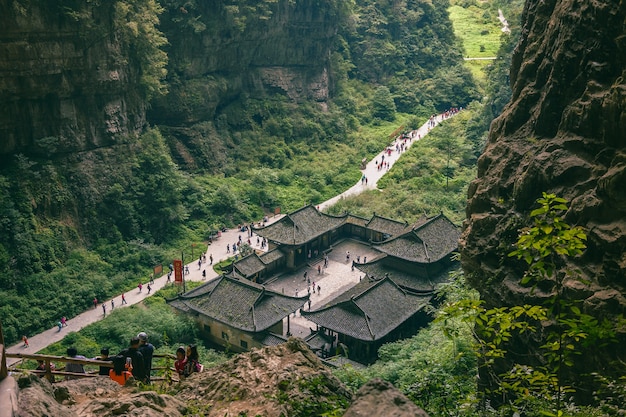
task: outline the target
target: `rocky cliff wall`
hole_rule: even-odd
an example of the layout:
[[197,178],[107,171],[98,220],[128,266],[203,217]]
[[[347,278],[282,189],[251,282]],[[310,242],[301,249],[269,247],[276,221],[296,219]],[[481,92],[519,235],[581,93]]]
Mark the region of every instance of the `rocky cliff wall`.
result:
[[145,125],[145,105],[137,89],[137,73],[117,37],[113,22],[113,2],[87,2],[73,10],[68,1],[60,2],[13,0],[0,0],[0,154],[20,153],[50,155],[56,153],[75,152],[109,145],[123,137],[138,133]]
[[330,54],[340,20],[339,2],[334,0],[313,0],[258,2],[244,0],[235,2],[214,1],[210,2],[199,2],[195,5],[179,6],[175,1],[161,16],[161,28],[169,40],[168,52],[170,59],[169,72],[170,94],[155,102],[149,114],[152,122],[174,126],[214,120],[219,111],[240,97],[263,98],[277,92],[294,102],[307,99],[323,102],[327,100],[331,84],[330,67]]
[[[568,296],[584,301],[587,311],[602,317],[614,317],[626,310],[626,0],[528,0],[524,10],[522,36],[514,54],[511,71],[512,99],[503,112],[492,124],[488,144],[478,163],[478,177],[470,187],[465,227],[461,240],[462,261],[466,276],[490,306],[521,304],[542,294],[517,285],[524,267],[507,257],[521,227],[530,226],[529,214],[543,191],[554,193],[569,200],[571,205],[565,219],[571,224],[583,226],[588,234],[588,248],[583,257],[575,261],[589,285],[570,281],[566,283]],[[623,367],[625,351],[615,352],[607,348],[585,358],[587,362],[617,371]]]

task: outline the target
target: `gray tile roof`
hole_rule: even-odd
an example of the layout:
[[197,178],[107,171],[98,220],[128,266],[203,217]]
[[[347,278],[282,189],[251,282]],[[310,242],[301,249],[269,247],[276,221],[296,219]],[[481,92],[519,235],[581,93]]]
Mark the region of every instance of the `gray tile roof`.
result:
[[460,236],[460,229],[455,225],[446,217],[442,213],[424,224],[414,229],[417,236],[427,243],[427,248],[432,262],[448,256],[453,252],[458,250],[458,243]]
[[238,272],[244,276],[249,277],[264,270],[265,265],[256,253],[251,253],[251,254],[235,262],[233,266]]
[[253,337],[254,339],[264,346],[275,346],[287,342],[287,338],[272,333],[266,332]]
[[446,269],[433,276],[427,276],[420,274],[413,274],[398,270],[394,268],[385,265],[385,258],[380,258],[378,260],[359,265],[358,269],[366,273],[368,277],[379,280],[387,276],[393,280],[397,284],[405,290],[417,292],[423,292],[434,291],[438,284],[449,281],[449,272],[456,267],[455,266]]
[[278,260],[284,257],[284,253],[278,249],[274,249],[272,250],[267,252],[261,255],[260,254],[260,258],[266,265]]
[[370,219],[365,218],[358,216],[350,214],[348,214],[346,218],[346,223],[348,223],[356,225],[365,227],[370,220]]
[[404,291],[400,288],[388,277],[380,281],[374,283],[363,281],[333,301],[326,307],[313,311],[301,311],[302,316],[321,326],[363,341],[375,341],[384,337],[403,323],[428,304],[433,295],[419,295]]
[[374,214],[367,224],[367,228],[377,232],[383,233],[387,234],[391,236],[396,236],[405,233],[410,230],[411,230],[411,226],[407,223],[401,222],[383,217]]
[[318,211],[315,207],[309,205],[285,216],[276,222],[267,226],[254,229],[257,234],[279,244],[292,245],[301,245],[327,232],[337,228],[345,222],[345,216],[341,217],[332,216]]
[[266,289],[262,286],[245,280],[239,280],[229,277],[223,276],[176,298],[168,303],[174,307],[185,312],[196,312],[226,324],[234,328],[249,332],[260,332],[269,328],[279,322],[289,314],[294,312],[303,306],[307,300],[308,296],[298,298],[286,296]]
[[458,240],[460,236],[460,230],[443,215],[439,215],[426,223],[402,235],[393,238],[374,246],[378,250],[389,255],[393,256],[413,262],[422,263],[427,263],[436,262],[453,253],[458,247]]

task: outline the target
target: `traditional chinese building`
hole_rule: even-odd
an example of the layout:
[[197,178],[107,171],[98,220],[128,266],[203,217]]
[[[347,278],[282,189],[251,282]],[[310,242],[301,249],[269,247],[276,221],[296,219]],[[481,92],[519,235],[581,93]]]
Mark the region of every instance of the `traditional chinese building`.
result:
[[454,265],[451,255],[457,247],[459,231],[445,216],[441,215],[428,220],[398,236],[391,237],[374,246],[382,255],[367,263],[354,263],[355,267],[366,273],[365,279],[359,284],[328,302],[325,307],[312,311],[301,311],[302,316],[317,324],[324,340],[331,340],[330,348],[342,344],[350,359],[369,364],[376,359],[378,349],[385,343],[411,336],[430,319],[423,309],[433,300],[437,284],[447,281],[450,270]]
[[[210,341],[236,352],[246,351],[252,348],[285,341],[283,337],[283,320],[302,307],[307,300],[308,296],[297,298],[270,291],[262,286],[241,278],[221,276],[193,290],[187,292],[168,302],[171,306],[180,311],[194,316],[200,327],[202,335]],[[289,319],[287,321],[287,334],[289,334]]]
[[343,344],[348,355],[351,359],[366,363],[373,361],[377,356],[378,349],[385,343],[412,336],[421,327],[428,322],[428,317],[424,312],[424,307],[428,305],[432,297],[432,292],[426,293],[415,293],[402,288],[387,276],[379,280],[366,279],[349,290],[331,301],[323,308],[313,311],[301,311],[302,316],[320,325],[324,330],[326,334],[333,336],[338,344]]
[[285,255],[284,267],[288,269],[294,269],[305,264],[308,260],[320,254],[325,250],[329,249],[332,243],[338,240],[341,235],[341,227],[345,222],[347,216],[333,216],[320,212],[314,207],[309,205],[302,208],[285,216],[278,221],[268,226],[260,228],[253,228],[258,235],[267,239],[270,250],[277,248]]
[[437,285],[447,280],[449,272],[455,263],[451,256],[456,249],[459,236],[459,229],[443,215],[421,219],[413,225],[375,215],[369,219],[347,214],[338,217],[322,213],[312,206],[306,206],[265,227],[255,228],[254,232],[268,240],[268,252],[261,254],[253,253],[235,262],[229,276],[223,276],[185,294],[169,303],[177,309],[194,315],[200,324],[203,334],[211,341],[235,351],[245,350],[255,347],[280,343],[289,332],[289,315],[302,308],[309,297],[290,297],[268,290],[260,284],[274,278],[286,271],[294,271],[303,266],[317,262],[341,240],[352,239],[360,241],[378,254],[367,261],[353,262],[353,266],[366,275],[359,284],[326,303],[324,307],[313,311],[301,311],[302,316],[316,324],[319,331],[306,340],[311,347],[325,354],[334,353],[340,344],[351,359],[365,363],[375,360],[378,349],[382,344],[412,335],[429,320],[423,309],[433,300]]

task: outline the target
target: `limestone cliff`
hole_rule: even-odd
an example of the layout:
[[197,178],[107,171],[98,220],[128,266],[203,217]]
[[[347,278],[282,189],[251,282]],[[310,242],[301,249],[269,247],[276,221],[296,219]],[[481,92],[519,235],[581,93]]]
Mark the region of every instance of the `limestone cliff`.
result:
[[58,2],[18,0],[0,0],[0,119],[0,154],[23,153],[50,156],[56,153],[76,152],[109,145],[126,136],[137,134],[145,127],[145,103],[138,89],[138,67],[120,41],[119,34],[114,28],[114,2],[89,2],[74,8],[71,1]]
[[[522,35],[513,57],[511,70],[512,98],[500,117],[492,123],[488,144],[478,163],[478,177],[470,187],[465,227],[461,240],[462,262],[468,279],[490,306],[521,304],[540,295],[518,285],[524,266],[507,258],[520,228],[530,225],[529,214],[542,191],[554,193],[572,202],[565,219],[571,224],[583,226],[588,234],[588,250],[576,263],[589,285],[568,281],[568,296],[584,301],[587,311],[599,317],[615,317],[626,309],[626,99],[626,0],[528,0],[524,10]],[[623,370],[625,350],[606,348],[584,358],[588,369]],[[582,374],[586,370],[582,366],[575,371]]]
[[153,122],[173,126],[214,120],[219,111],[241,97],[264,97],[273,93],[284,95],[293,101],[310,99],[322,102],[328,99],[330,84],[330,54],[339,23],[338,2],[333,0],[318,1],[305,0],[297,1],[255,2],[251,1],[186,2],[182,7],[178,2],[164,1],[166,8],[161,20],[161,27],[169,41],[170,64],[169,69],[170,94],[153,104],[150,116]]

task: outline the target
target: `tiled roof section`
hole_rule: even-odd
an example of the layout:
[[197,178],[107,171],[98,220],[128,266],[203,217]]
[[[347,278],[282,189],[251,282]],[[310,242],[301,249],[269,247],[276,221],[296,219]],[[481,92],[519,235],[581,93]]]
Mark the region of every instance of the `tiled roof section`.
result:
[[375,246],[375,248],[386,254],[413,262],[424,263],[436,262],[447,256],[450,256],[453,251],[457,250],[460,233],[459,229],[442,214],[433,218],[426,223],[411,231],[400,236],[390,239]]
[[193,297],[203,295],[209,293],[219,284],[221,277],[217,277],[194,289],[189,291],[184,294],[187,297]]
[[378,281],[386,277],[388,277],[401,287],[408,290],[421,292],[426,291],[430,291],[434,289],[434,287],[428,278],[420,277],[385,266],[383,262],[376,261],[371,263],[359,265],[359,269],[367,274],[370,279]]
[[427,248],[431,261],[436,261],[448,256],[453,252],[458,250],[458,243],[460,236],[460,229],[452,223],[449,219],[441,214],[428,222],[414,229],[417,236],[425,242],[427,242]]
[[260,343],[265,346],[274,346],[279,345],[286,342],[287,338],[268,332],[269,333],[264,333],[256,336],[253,338]]
[[388,234],[391,236],[396,236],[405,233],[412,228],[408,224],[376,215],[374,215],[367,224],[367,228],[377,232]]
[[346,223],[348,223],[356,225],[365,227],[370,220],[369,219],[354,215],[348,214],[346,218]]
[[265,267],[265,265],[256,253],[253,253],[235,262],[234,267],[239,273],[247,277],[251,276],[262,271]]
[[184,294],[175,300],[170,302],[171,305],[183,311],[200,313],[235,328],[249,332],[259,332],[267,329],[279,322],[289,314],[302,307],[308,298],[308,296],[297,298],[287,296],[267,290],[263,286],[244,280],[239,280],[223,276],[216,280],[216,285],[213,281],[204,285],[213,287],[212,291],[194,291]]
[[262,228],[254,228],[255,232],[260,236],[264,237],[271,241],[287,245],[301,245],[329,231],[337,228],[345,222],[345,217],[336,217],[320,212],[314,207],[310,205],[287,215],[274,223]]
[[429,217],[423,214],[416,220],[416,221],[413,225],[413,229],[417,228],[422,225],[426,223],[430,220]]
[[392,238],[374,246],[374,248],[386,254],[412,262],[423,263],[429,263],[428,253],[423,241],[411,230],[403,235]]
[[445,270],[434,276],[425,276],[407,273],[384,265],[384,262],[378,261],[359,265],[358,268],[367,274],[371,278],[379,280],[387,276],[395,282],[399,286],[409,291],[422,292],[435,291],[437,284],[449,281],[449,273],[455,266]]
[[284,253],[278,249],[274,249],[272,250],[267,252],[260,255],[260,258],[263,263],[268,264],[269,264],[280,259],[284,257]]
[[305,338],[305,341],[308,345],[313,351],[320,350],[326,345],[331,343],[332,341],[331,337],[319,332],[311,334]]
[[[381,339],[399,326],[428,304],[432,295],[418,295],[401,290],[391,279],[383,279],[368,288],[360,294],[337,303],[333,302],[327,307],[314,311],[301,311],[302,316],[321,326],[363,341],[375,341]],[[358,284],[363,288],[371,283],[362,283]]]

